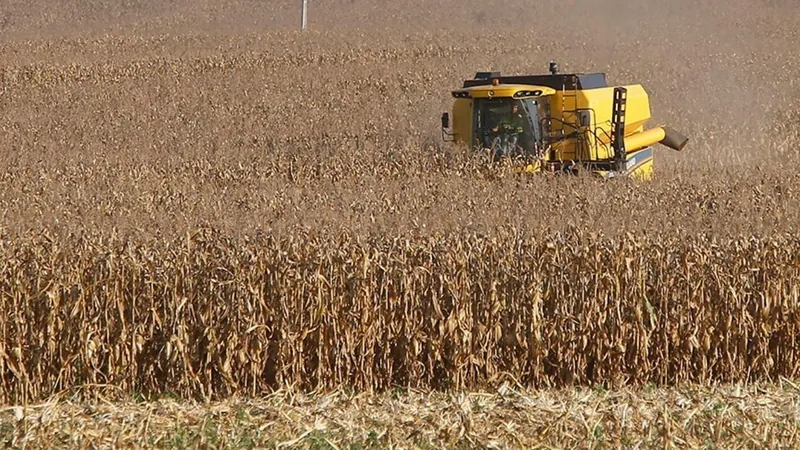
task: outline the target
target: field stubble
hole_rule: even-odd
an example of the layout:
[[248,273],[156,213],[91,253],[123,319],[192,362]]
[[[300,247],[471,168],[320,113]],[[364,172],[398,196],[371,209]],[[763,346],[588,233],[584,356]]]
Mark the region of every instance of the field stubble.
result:
[[469,393],[430,393],[411,390],[380,394],[336,391],[308,394],[283,389],[265,397],[254,399],[234,398],[202,405],[164,399],[156,402],[59,399],[31,406],[0,409],[0,444],[43,447],[96,446],[129,446],[153,448],[307,448],[311,449],[450,448],[521,448],[540,449],[563,448],[755,448],[790,449],[798,446],[798,387],[789,381],[759,386],[645,388],[641,390],[604,391],[587,389],[531,391],[504,384],[495,390]]

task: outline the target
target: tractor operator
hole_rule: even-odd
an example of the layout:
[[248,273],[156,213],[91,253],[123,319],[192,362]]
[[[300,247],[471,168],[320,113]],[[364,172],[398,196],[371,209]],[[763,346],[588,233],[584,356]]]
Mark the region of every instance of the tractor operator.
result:
[[492,129],[493,133],[498,133],[502,131],[506,131],[515,134],[523,134],[525,119],[519,111],[519,107],[518,102],[514,101],[511,107],[511,112],[508,116],[501,118],[498,122]]

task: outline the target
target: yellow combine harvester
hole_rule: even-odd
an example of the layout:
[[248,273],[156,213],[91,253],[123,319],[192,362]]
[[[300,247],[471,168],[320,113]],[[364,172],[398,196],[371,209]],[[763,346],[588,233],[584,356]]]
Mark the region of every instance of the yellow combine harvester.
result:
[[478,150],[489,150],[494,158],[511,157],[523,162],[518,170],[528,172],[576,172],[582,169],[606,178],[625,176],[647,179],[653,174],[653,145],[658,143],[679,151],[687,144],[688,138],[667,127],[643,128],[651,116],[648,95],[641,85],[609,87],[604,73],[574,74],[560,74],[556,63],[550,62],[550,75],[501,76],[498,72],[478,72],[474,79],[465,81],[461,89],[453,91],[452,130],[450,130],[450,113],[442,114],[442,129],[445,139],[469,145]]

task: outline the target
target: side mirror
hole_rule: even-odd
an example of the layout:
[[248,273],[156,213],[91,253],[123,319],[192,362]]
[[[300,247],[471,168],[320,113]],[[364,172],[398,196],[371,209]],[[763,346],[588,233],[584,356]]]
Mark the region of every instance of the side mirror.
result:
[[450,120],[449,117],[449,113],[445,112],[444,111],[441,118],[442,128],[445,129],[449,128],[450,123],[449,125]]

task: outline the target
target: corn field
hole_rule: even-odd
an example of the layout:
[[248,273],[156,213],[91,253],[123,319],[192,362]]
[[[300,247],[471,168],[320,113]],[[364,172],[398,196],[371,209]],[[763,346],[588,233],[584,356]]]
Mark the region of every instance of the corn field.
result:
[[3,402],[45,397],[74,386],[110,384],[131,392],[171,392],[206,399],[239,394],[256,395],[278,387],[381,389],[395,387],[471,389],[510,379],[531,387],[586,385],[770,380],[797,376],[800,360],[796,339],[800,330],[799,294],[800,242],[791,236],[717,241],[710,239],[642,239],[632,236],[620,242],[567,233],[555,239],[519,239],[512,236],[443,236],[439,238],[361,240],[350,236],[310,236],[237,242],[207,230],[158,248],[112,240],[90,239],[72,248],[42,236],[2,249],[2,324],[0,386]]
[[[35,447],[373,448],[730,447],[797,448],[800,386],[800,272],[800,83],[800,10],[795,2],[776,0],[637,2],[576,0],[566,9],[558,2],[463,2],[313,0],[307,31],[297,33],[298,1],[229,0],[51,2],[33,0],[0,5],[0,446]],[[642,84],[651,97],[652,126],[667,124],[691,137],[683,153],[655,147],[655,178],[650,182],[526,176],[442,140],[439,117],[452,106],[451,91],[480,70],[519,74],[544,73],[552,59],[566,72],[604,72],[611,84]]]

